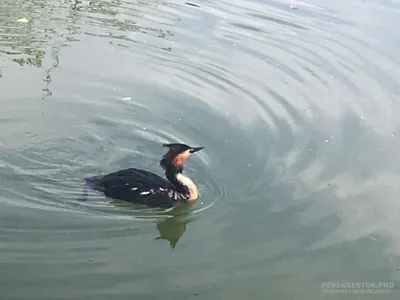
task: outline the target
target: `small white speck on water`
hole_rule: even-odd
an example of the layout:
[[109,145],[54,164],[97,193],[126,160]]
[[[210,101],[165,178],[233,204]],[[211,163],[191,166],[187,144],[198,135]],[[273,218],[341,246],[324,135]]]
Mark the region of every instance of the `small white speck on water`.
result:
[[311,151],[313,149],[309,148],[308,151]]
[[121,99],[124,101],[128,101],[132,99],[131,97],[125,97]]
[[394,187],[391,189],[394,191],[396,191],[396,188]]
[[252,166],[250,165],[252,164],[248,164],[248,167]]
[[325,143],[328,143],[328,140],[325,140]]
[[364,119],[364,117],[362,116],[359,118]]
[[382,151],[385,149],[381,148],[381,152]]
[[394,137],[394,134],[390,135],[393,137]]
[[201,205],[204,205],[204,202],[201,202]]
[[296,148],[295,151],[300,151],[300,149],[298,148]]
[[372,236],[369,238],[375,241],[378,240],[374,237]]
[[290,5],[290,8],[294,10],[297,10],[298,8],[298,7],[294,5]]
[[141,129],[145,130],[148,128],[144,127]]
[[112,87],[112,90],[116,90],[116,88],[114,87]]
[[180,119],[179,117],[178,121],[182,121],[181,117]]
[[3,146],[3,143],[0,143],[0,146]]
[[238,45],[234,44],[232,45],[235,47]]
[[90,256],[89,261],[94,261],[94,259],[95,258],[91,257]]
[[28,23],[29,21],[25,18],[21,18],[16,20],[18,21],[16,22],[23,23]]
[[328,77],[332,79],[333,77],[334,76],[330,76]]
[[330,136],[331,139],[334,139],[334,136]]
[[275,65],[280,66],[280,64],[278,63]]

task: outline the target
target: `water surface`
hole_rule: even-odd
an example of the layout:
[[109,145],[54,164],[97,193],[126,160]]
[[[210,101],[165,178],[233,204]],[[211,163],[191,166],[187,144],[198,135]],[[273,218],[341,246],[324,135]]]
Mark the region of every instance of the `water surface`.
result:
[[[332,298],[357,299],[362,295],[336,294],[324,291],[325,282],[383,282],[396,285],[388,290],[380,289],[381,295],[365,294],[365,298],[398,299],[400,282],[399,125],[400,63],[399,50],[400,1],[236,1],[105,1],[3,0],[0,5],[0,293],[3,299],[316,299]],[[157,162],[165,150],[160,145],[165,142],[181,142],[207,148],[187,160],[185,171],[199,186],[202,198],[192,207],[176,210],[139,209],[93,194],[85,204],[75,201],[82,191],[82,179],[88,175],[110,172],[133,166],[162,174]]]

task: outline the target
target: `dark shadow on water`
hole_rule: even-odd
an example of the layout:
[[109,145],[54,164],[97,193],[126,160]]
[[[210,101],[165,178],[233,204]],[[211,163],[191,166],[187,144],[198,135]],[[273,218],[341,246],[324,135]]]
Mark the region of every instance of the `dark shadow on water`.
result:
[[[190,213],[192,205],[188,204],[183,204],[166,211],[157,208],[151,209],[156,214],[158,218],[156,222],[156,227],[160,235],[154,239],[156,240],[167,240],[170,244],[171,248],[174,249],[186,230],[186,226],[189,221],[188,217]],[[113,200],[112,204],[131,212],[132,211],[140,212],[141,211],[149,211],[150,208],[146,206],[133,204],[117,200]]]
[[170,244],[171,248],[175,248],[180,239],[186,231],[186,226],[188,222],[188,217],[190,210],[188,205],[183,205],[175,208],[169,213],[173,215],[159,221],[158,221],[156,226],[160,236],[155,239],[158,240],[168,240]]

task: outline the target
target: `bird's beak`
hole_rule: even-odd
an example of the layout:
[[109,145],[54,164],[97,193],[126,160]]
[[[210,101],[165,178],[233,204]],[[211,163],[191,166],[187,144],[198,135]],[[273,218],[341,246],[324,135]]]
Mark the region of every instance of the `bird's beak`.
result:
[[195,147],[197,148],[192,148],[190,149],[190,153],[193,153],[201,150],[205,148],[206,147]]

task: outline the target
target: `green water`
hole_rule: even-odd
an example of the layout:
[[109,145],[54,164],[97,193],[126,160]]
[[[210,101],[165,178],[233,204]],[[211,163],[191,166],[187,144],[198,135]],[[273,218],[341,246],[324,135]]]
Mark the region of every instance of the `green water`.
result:
[[[0,4],[0,299],[238,299],[399,299],[400,275],[400,157],[400,128],[398,118],[400,110],[399,1],[278,1],[154,1],[3,0]],[[162,174],[157,162],[165,151],[161,144],[166,142],[181,142],[206,148],[188,159],[184,171],[199,187],[201,195],[195,206],[180,210],[140,209],[92,194],[87,202],[78,202],[85,176],[131,167],[141,168]]]

